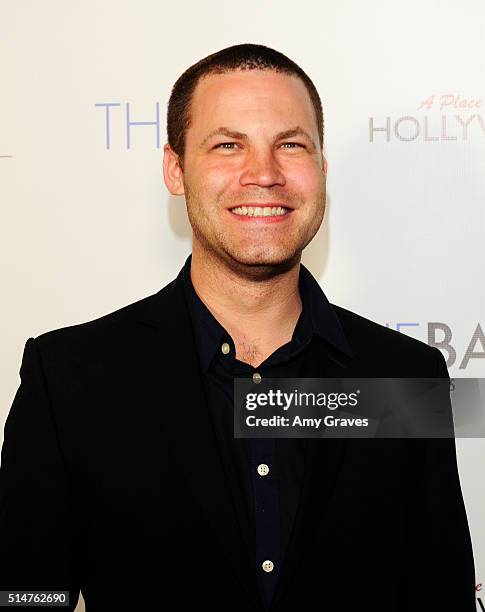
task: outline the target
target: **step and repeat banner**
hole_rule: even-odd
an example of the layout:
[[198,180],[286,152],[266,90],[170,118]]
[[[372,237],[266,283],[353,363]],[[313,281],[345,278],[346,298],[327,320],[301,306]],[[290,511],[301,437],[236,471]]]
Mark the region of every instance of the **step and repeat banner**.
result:
[[[303,262],[318,280],[330,301],[442,350],[452,378],[485,377],[485,5],[479,0],[442,0],[309,2],[249,0],[244,5],[222,1],[165,3],[151,0],[98,2],[3,0],[0,7],[1,84],[0,155],[2,321],[0,433],[19,382],[19,367],[25,340],[49,330],[90,320],[157,291],[176,276],[191,249],[191,231],[183,199],[170,197],[163,183],[161,165],[168,97],[174,81],[188,66],[212,52],[239,42],[262,43],[283,52],[303,67],[320,91],[325,113],[325,150],[328,161],[327,210],[322,228],[303,254]],[[485,450],[483,438],[457,439],[459,470],[473,541],[477,578],[477,610],[485,610]],[[436,585],[436,599],[446,601],[446,584]]]

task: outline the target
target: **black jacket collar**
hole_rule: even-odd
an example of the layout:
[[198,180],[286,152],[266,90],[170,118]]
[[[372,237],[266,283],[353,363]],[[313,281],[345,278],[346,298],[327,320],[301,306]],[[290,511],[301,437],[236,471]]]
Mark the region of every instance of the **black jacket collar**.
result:
[[[328,344],[349,357],[353,355],[338,318],[319,284],[307,268],[301,263],[299,278],[299,288],[303,309],[295,328],[292,340],[292,347],[296,349],[305,344],[311,337],[315,333]],[[227,332],[202,301],[193,287],[190,271],[192,254],[187,257],[181,272],[183,281],[184,293],[193,323],[202,369],[204,373],[208,370],[214,355],[224,341],[232,342]]]

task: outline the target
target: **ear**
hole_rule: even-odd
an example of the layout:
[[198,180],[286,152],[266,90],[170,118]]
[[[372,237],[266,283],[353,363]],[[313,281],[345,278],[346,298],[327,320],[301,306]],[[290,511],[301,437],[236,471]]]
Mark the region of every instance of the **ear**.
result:
[[164,145],[163,170],[164,181],[169,191],[172,195],[184,195],[185,192],[184,187],[182,166],[179,157],[172,149],[169,144]]

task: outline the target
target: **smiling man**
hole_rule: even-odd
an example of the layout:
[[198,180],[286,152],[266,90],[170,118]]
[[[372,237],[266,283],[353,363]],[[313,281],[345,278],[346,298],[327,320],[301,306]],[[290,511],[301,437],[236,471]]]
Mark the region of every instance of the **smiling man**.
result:
[[184,196],[193,233],[192,251],[176,278],[157,293],[94,321],[46,333],[27,341],[21,369],[21,383],[6,423],[0,482],[0,589],[69,590],[72,610],[81,589],[88,612],[209,608],[213,612],[321,610],[391,612],[473,612],[475,579],[471,542],[460,485],[453,439],[246,439],[233,437],[234,379],[248,377],[257,385],[264,377],[448,377],[441,352],[330,303],[310,271],[300,263],[302,252],[315,235],[324,219],[327,165],[323,152],[323,111],[316,88],[301,68],[281,53],[260,45],[244,44],[224,49],[191,66],[175,83],[169,103],[163,166],[165,183],[172,194]]

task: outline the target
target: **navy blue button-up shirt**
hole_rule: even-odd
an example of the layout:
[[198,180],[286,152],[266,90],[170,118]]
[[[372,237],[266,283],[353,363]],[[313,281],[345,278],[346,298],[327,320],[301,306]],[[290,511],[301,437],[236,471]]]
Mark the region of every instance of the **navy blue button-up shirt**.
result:
[[[190,254],[185,263],[183,273],[185,294],[191,318],[206,395],[221,456],[231,490],[242,533],[252,557],[259,586],[266,608],[270,604],[289,540],[298,505],[305,465],[306,439],[234,439],[234,378],[251,377],[256,371],[263,377],[324,377],[323,358],[329,344],[348,354],[352,354],[338,319],[318,283],[304,265],[300,264],[299,289],[302,305],[302,311],[296,325],[291,341],[280,347],[256,368],[237,359],[235,343],[230,335],[200,299],[193,286],[190,273],[191,259]],[[267,474],[260,474],[257,467],[264,464],[270,468]],[[265,561],[273,562],[273,569],[267,571],[262,567]],[[231,349],[225,355],[220,348],[226,342]]]

